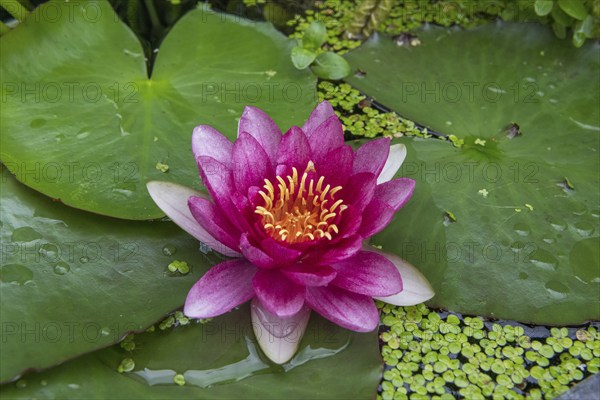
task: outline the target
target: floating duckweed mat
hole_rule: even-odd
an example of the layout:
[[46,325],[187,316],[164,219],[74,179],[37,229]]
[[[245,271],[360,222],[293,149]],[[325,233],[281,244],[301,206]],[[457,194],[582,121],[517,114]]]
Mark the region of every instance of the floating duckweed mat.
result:
[[599,323],[593,323],[580,327],[565,328],[536,326],[532,327],[513,322],[497,322],[476,317],[464,317],[458,314],[446,312],[438,312],[423,305],[408,307],[399,307],[377,302],[381,312],[380,340],[385,368],[382,381],[378,391],[377,399],[437,399],[442,400],[459,398],[476,399],[493,398],[530,399],[548,399],[556,397],[587,377],[598,372],[600,368],[600,344]]
[[383,112],[373,107],[370,99],[346,83],[337,84],[327,81],[323,81],[318,84],[317,92],[320,101],[327,100],[335,109],[344,127],[347,139],[352,139],[364,137],[369,138],[380,136],[396,137],[409,136],[427,137],[428,133],[427,128],[421,129],[412,121],[399,117],[395,112]]

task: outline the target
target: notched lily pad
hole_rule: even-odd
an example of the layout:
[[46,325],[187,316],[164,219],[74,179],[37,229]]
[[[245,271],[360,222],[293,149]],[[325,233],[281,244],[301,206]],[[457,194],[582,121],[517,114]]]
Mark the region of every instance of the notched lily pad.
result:
[[2,93],[0,127],[1,159],[21,182],[70,206],[110,216],[129,219],[153,219],[163,215],[148,196],[145,184],[151,180],[170,180],[189,186],[198,185],[197,170],[190,149],[191,133],[194,126],[208,123],[232,138],[236,135],[237,120],[246,104],[263,108],[285,129],[306,119],[316,101],[314,76],[308,71],[298,71],[292,64],[289,56],[292,43],[269,24],[251,22],[232,16],[216,14],[203,7],[187,13],[173,28],[162,44],[149,79],[142,48],[137,38],[119,19],[106,1],[71,3],[51,0],[35,9],[23,23],[0,39],[1,56],[0,67]]
[[209,398],[213,399],[250,398],[273,399],[298,399],[317,398],[321,399],[358,398],[370,399],[375,396],[382,370],[377,333],[355,333],[336,326],[313,313],[298,353],[292,360],[280,366],[271,363],[261,353],[254,339],[249,307],[245,305],[239,309],[203,324],[194,323],[165,332],[148,333],[135,336],[136,349],[132,354],[117,346],[82,357],[43,373],[28,376],[25,385],[3,386],[2,399],[24,398],[111,398],[117,393],[124,398],[166,399]]
[[[47,368],[81,354],[105,347],[122,339],[127,331],[140,331],[183,303],[188,290],[210,266],[219,261],[217,255],[204,255],[198,251],[198,242],[170,222],[136,222],[115,220],[72,209],[55,202],[17,182],[5,168],[0,168],[2,184],[0,210],[2,217],[1,229],[2,255],[0,270],[0,288],[2,300],[0,307],[1,340],[0,383],[12,379],[26,370]],[[166,272],[166,265],[175,260],[187,260],[192,269],[185,275],[179,273],[172,277]]]
[[[600,267],[598,239],[600,232],[600,197],[598,191],[600,136],[600,71],[599,44],[589,44],[579,50],[555,39],[550,29],[532,24],[498,24],[465,31],[431,28],[418,32],[423,44],[416,48],[397,47],[390,38],[373,39],[347,55],[352,67],[367,71],[362,79],[346,78],[350,83],[395,111],[437,131],[460,139],[458,148],[438,140],[400,139],[408,148],[408,155],[400,174],[417,180],[415,195],[384,232],[372,241],[388,251],[395,252],[422,269],[432,282],[437,294],[430,304],[465,313],[549,324],[575,324],[590,319],[600,319]],[[459,218],[452,223],[439,217],[449,209]]]

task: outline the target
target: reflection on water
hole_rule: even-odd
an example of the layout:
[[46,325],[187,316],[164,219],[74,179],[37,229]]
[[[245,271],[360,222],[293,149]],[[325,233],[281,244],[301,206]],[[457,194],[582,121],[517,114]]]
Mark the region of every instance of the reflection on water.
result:
[[[352,336],[350,334],[345,341],[334,348],[328,348],[320,347],[314,348],[309,345],[302,348],[291,361],[281,366],[274,366],[263,360],[254,341],[247,336],[244,338],[249,355],[244,359],[234,363],[217,368],[204,370],[188,370],[183,373],[186,384],[204,388],[208,388],[212,386],[237,382],[258,374],[273,373],[281,373],[282,369],[287,372],[312,360],[321,359],[333,356],[345,350],[350,345]],[[174,377],[179,373],[172,369],[162,369],[156,370],[146,368],[142,370],[134,371],[130,374],[138,377],[151,386],[160,385],[175,385]]]

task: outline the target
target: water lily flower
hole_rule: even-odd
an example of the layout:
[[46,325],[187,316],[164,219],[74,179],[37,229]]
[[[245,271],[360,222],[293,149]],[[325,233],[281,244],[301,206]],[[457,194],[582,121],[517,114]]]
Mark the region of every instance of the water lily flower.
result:
[[434,293],[424,276],[406,261],[367,245],[367,240],[387,226],[394,214],[411,198],[416,182],[407,178],[392,179],[407,154],[404,145],[391,145],[388,137],[370,141],[355,150],[345,143],[342,125],[328,102],[321,102],[302,127],[293,126],[284,134],[266,113],[255,107],[246,107],[239,121],[237,140],[233,143],[211,126],[201,125],[195,128],[192,137],[192,148],[207,195],[173,183],[152,181],[147,184],[150,194],[158,206],[178,225],[200,241],[230,258],[211,268],[190,290],[183,311],[190,318],[208,318],[218,316],[250,300],[253,326],[259,344],[267,356],[276,363],[286,363],[296,352],[312,311],[347,329],[359,332],[373,331],[378,325],[380,317],[373,298],[397,305],[414,305],[433,297]]

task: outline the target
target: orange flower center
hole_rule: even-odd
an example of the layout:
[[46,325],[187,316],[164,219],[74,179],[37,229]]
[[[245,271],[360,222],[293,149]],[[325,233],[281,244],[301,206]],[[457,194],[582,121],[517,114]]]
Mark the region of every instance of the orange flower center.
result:
[[309,177],[309,172],[315,172],[314,163],[310,160],[303,174],[300,179],[296,167],[292,168],[292,176],[281,177],[277,176],[277,188],[269,180],[265,179],[264,191],[258,191],[264,200],[264,206],[256,206],[255,213],[261,215],[263,227],[270,236],[281,242],[296,243],[320,239],[324,237],[331,240],[333,234],[338,234],[338,228],[332,221],[347,208],[342,199],[336,199],[336,193],[343,189],[340,185],[333,188],[328,184],[324,187],[324,177],[320,176],[316,181]]

